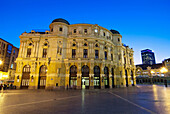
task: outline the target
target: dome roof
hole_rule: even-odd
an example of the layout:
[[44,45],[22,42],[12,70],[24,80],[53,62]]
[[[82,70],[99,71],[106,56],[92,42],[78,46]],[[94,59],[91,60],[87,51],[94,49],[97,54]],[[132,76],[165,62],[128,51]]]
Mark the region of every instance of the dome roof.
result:
[[112,29],[110,31],[114,34],[121,34],[117,31]]
[[60,22],[70,25],[70,24],[67,20],[60,18],[53,20],[52,23],[56,22]]

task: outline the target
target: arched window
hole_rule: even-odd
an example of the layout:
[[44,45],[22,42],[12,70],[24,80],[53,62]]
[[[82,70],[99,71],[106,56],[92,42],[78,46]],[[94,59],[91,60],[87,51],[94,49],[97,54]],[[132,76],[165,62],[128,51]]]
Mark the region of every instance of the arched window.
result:
[[31,67],[28,65],[27,65],[23,67],[23,72],[26,73],[30,73]]
[[77,75],[77,67],[74,65],[70,67],[70,76],[76,77]]
[[47,69],[46,65],[44,65],[40,67],[40,74],[46,74],[47,73]]

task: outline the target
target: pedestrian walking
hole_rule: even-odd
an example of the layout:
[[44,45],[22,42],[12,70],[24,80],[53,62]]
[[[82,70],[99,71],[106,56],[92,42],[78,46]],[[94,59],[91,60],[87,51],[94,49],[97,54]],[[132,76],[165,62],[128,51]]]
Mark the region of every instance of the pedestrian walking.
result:
[[167,87],[167,80],[164,80],[165,87]]

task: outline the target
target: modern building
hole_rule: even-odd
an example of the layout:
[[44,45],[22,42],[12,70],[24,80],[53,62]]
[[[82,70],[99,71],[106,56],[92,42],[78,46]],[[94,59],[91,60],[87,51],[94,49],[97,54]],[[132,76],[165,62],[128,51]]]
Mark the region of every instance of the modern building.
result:
[[141,51],[142,60],[142,64],[144,64],[151,65],[156,64],[155,59],[154,52],[153,51],[149,49],[146,49]]
[[[0,80],[2,81],[6,80],[4,81],[14,81],[15,73],[16,69],[16,65],[15,61],[18,55],[19,48],[18,50],[18,48],[14,46],[10,43],[6,41],[1,38],[0,39],[0,60],[1,64],[0,65],[0,69],[1,73],[0,74]],[[3,75],[4,74],[6,75]]]
[[118,31],[114,30],[109,30],[96,24],[71,24],[67,21],[63,19],[59,18],[52,21],[52,22],[49,26],[50,30],[42,32],[34,30],[28,33],[25,32],[20,35],[20,46],[19,55],[16,61],[17,65],[16,71],[16,75],[14,84],[18,88],[38,89],[41,88],[49,89],[70,88],[75,88],[79,89],[88,88],[92,89],[95,88],[102,88],[122,87],[131,86],[136,84],[135,74],[135,70],[133,54],[133,49],[126,46],[122,44],[122,36]]

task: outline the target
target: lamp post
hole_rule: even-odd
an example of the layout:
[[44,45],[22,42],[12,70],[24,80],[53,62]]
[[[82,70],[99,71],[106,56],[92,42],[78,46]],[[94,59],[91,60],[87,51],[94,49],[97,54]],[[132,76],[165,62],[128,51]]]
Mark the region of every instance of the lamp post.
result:
[[0,65],[3,63],[1,59],[0,61]]
[[151,84],[153,84],[153,73],[155,73],[152,69],[150,75],[151,73]]
[[164,67],[163,66],[160,70],[160,72],[164,74],[165,79],[164,82],[166,88],[167,86],[167,82],[166,78],[165,73],[168,72],[168,69]]
[[163,66],[160,70],[162,74],[163,73],[165,77],[165,74],[167,71],[168,73],[168,69],[164,67]]

